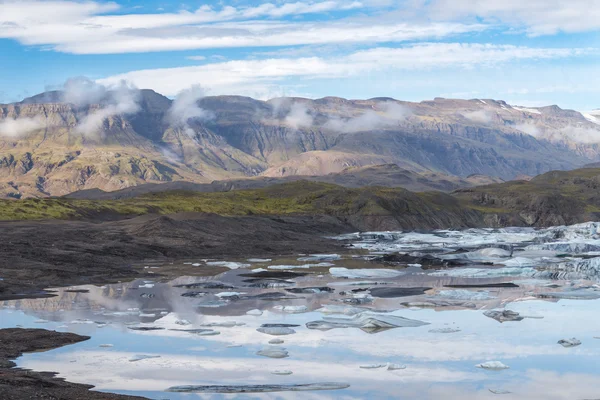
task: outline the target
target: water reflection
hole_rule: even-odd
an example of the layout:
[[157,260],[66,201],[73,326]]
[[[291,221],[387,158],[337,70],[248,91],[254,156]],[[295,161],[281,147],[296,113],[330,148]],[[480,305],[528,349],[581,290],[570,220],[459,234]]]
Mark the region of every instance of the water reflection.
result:
[[[597,359],[600,354],[600,333],[598,289],[588,270],[573,280],[554,279],[541,273],[566,261],[555,252],[568,248],[586,252],[597,239],[589,227],[552,239],[551,233],[522,230],[465,232],[463,240],[454,232],[439,232],[406,239],[413,234],[385,233],[380,238],[356,237],[356,246],[377,253],[408,246],[423,253],[437,247],[436,256],[440,261],[452,253],[469,262],[459,268],[471,272],[457,274],[458,269],[423,269],[414,264],[372,262],[372,256],[314,256],[254,261],[250,268],[241,260],[226,260],[233,269],[211,277],[181,277],[166,282],[141,280],[102,287],[88,286],[57,291],[55,298],[2,302],[0,327],[23,326],[72,331],[93,336],[90,341],[44,353],[28,354],[19,360],[20,367],[57,371],[68,380],[96,385],[96,390],[136,394],[158,399],[190,398],[188,393],[164,392],[170,387],[188,385],[287,385],[337,383],[351,387],[332,391],[257,393],[243,395],[249,398],[325,398],[490,399],[592,399],[600,394]],[[516,251],[532,259],[547,257],[542,262],[520,268],[535,268],[535,274],[497,274]],[[574,240],[585,240],[588,246],[547,246],[541,250],[527,246],[559,240],[567,236]],[[475,365],[498,360],[510,369],[486,370]],[[511,245],[506,252],[480,249],[492,242]],[[240,398],[236,395],[202,393],[191,395],[200,398]],[[566,349],[557,342],[575,337],[583,344]],[[388,270],[384,273],[348,275],[351,270]],[[594,255],[572,254],[568,263]],[[343,275],[329,273],[331,268],[347,268]],[[485,271],[487,275],[473,277],[473,271]],[[309,262],[315,266],[298,268]],[[270,267],[288,265],[287,269]]]

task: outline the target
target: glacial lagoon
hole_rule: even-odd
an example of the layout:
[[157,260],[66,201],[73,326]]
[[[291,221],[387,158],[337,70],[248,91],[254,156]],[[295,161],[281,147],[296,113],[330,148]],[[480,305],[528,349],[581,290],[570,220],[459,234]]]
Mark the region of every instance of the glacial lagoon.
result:
[[[157,276],[100,287],[91,285],[56,289],[56,297],[1,302],[0,328],[19,326],[67,331],[91,336],[89,341],[45,352],[27,354],[17,360],[18,367],[55,372],[70,381],[95,385],[95,390],[143,396],[154,399],[228,398],[387,399],[591,399],[600,397],[600,285],[600,224],[591,223],[537,230],[527,228],[473,229],[462,231],[356,233],[337,237],[349,244],[345,253],[316,255],[300,254],[270,259],[177,260],[200,274],[168,280],[160,279],[161,263],[148,263],[147,270]],[[227,271],[209,277],[201,271],[219,265]]]

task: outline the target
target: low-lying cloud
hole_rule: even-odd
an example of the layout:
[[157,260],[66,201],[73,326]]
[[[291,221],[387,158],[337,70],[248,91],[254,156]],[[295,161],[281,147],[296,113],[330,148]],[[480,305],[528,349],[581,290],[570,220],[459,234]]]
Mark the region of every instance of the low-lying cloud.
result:
[[167,120],[170,124],[184,128],[185,132],[191,137],[195,134],[193,130],[190,126],[190,122],[193,120],[205,121],[213,119],[214,115],[211,111],[203,109],[198,105],[198,101],[206,96],[206,92],[201,85],[194,85],[180,92],[176,97],[167,113]]
[[139,102],[140,96],[139,90],[126,82],[122,81],[118,84],[111,87],[104,86],[85,78],[79,78],[67,81],[65,85],[64,100],[79,107],[83,107],[97,105],[101,107],[93,111],[83,118],[76,127],[76,132],[88,137],[98,135],[104,123],[108,118],[119,115],[134,114],[140,110]]
[[364,113],[354,117],[348,118],[330,118],[322,127],[339,132],[351,133],[365,131],[388,128],[397,126],[408,117],[412,114],[411,110],[395,102],[389,101],[377,104],[373,110],[369,110]]
[[476,110],[478,111],[466,112],[461,114],[461,115],[470,120],[476,122],[484,123],[488,123],[492,121],[492,115],[488,112],[485,110]]
[[0,121],[0,137],[18,138],[45,127],[45,121],[40,117],[31,118],[27,117],[25,118],[16,118],[18,119],[8,118]]

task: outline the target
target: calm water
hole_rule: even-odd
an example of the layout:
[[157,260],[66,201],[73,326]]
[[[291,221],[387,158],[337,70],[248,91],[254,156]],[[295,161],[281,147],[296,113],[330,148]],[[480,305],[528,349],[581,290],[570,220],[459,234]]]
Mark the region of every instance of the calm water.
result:
[[[155,399],[224,398],[288,398],[525,399],[591,399],[600,397],[600,339],[600,290],[596,284],[595,259],[600,243],[595,225],[541,231],[523,230],[479,230],[417,234],[349,235],[355,249],[345,254],[265,260],[233,260],[227,272],[211,277],[182,277],[168,282],[141,280],[102,287],[85,286],[86,294],[59,289],[56,298],[4,302],[0,314],[0,327],[24,326],[68,331],[91,336],[91,340],[47,352],[28,354],[18,360],[19,367],[55,371],[70,381],[96,385],[96,390],[140,395]],[[233,394],[167,392],[168,388],[184,385],[274,385],[338,383],[343,390]],[[455,259],[464,264],[453,268],[388,265],[369,259],[390,252],[434,254],[436,259]],[[519,321],[499,322],[488,313],[492,310],[517,312]],[[497,360],[510,368],[492,371],[475,365]],[[306,276],[267,278],[263,275],[286,271],[301,272]],[[513,282],[512,287],[453,287],[449,286]],[[580,339],[581,345],[563,348],[557,341],[572,338]],[[197,269],[207,268],[211,261],[197,260]],[[396,288],[417,288],[407,293]],[[298,325],[269,327],[262,324]],[[269,344],[274,339],[284,343]]]

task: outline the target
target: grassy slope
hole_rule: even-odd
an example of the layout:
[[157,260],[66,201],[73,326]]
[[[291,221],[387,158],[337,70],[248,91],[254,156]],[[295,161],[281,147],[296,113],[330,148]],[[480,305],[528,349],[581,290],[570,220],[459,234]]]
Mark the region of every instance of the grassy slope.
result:
[[120,217],[151,213],[168,214],[179,212],[203,212],[224,215],[331,215],[343,218],[360,227],[359,220],[368,216],[373,225],[384,229],[397,227],[373,221],[373,217],[379,221],[394,219],[402,228],[475,226],[485,224],[493,226],[502,225],[533,225],[538,226],[576,223],[600,218],[600,169],[581,169],[573,171],[550,172],[539,176],[530,181],[515,181],[460,190],[450,195],[438,192],[413,193],[399,188],[369,187],[353,189],[325,183],[300,181],[272,186],[260,189],[208,193],[177,191],[148,194],[121,200],[83,200],[59,198],[47,199],[8,200],[0,201],[0,220],[104,218],[108,215]]
[[459,190],[452,194],[461,201],[463,206],[488,214],[511,214],[516,215],[529,225],[541,225],[583,222],[587,220],[597,219],[600,212],[600,169],[587,168],[570,171],[553,171],[538,176],[529,181],[513,181],[504,183]]
[[0,220],[47,219],[67,219],[93,217],[103,214],[118,215],[140,215],[150,213],[168,214],[179,212],[204,212],[225,215],[312,215],[321,214],[341,216],[367,215],[372,216],[391,216],[401,214],[409,214],[415,216],[426,215],[446,208],[460,210],[453,198],[444,193],[414,193],[398,188],[371,187],[356,189],[349,189],[330,184],[300,181],[261,189],[208,193],[177,191],[149,194],[122,200],[103,200],[95,201],[58,198],[44,199],[6,200],[0,201]]

